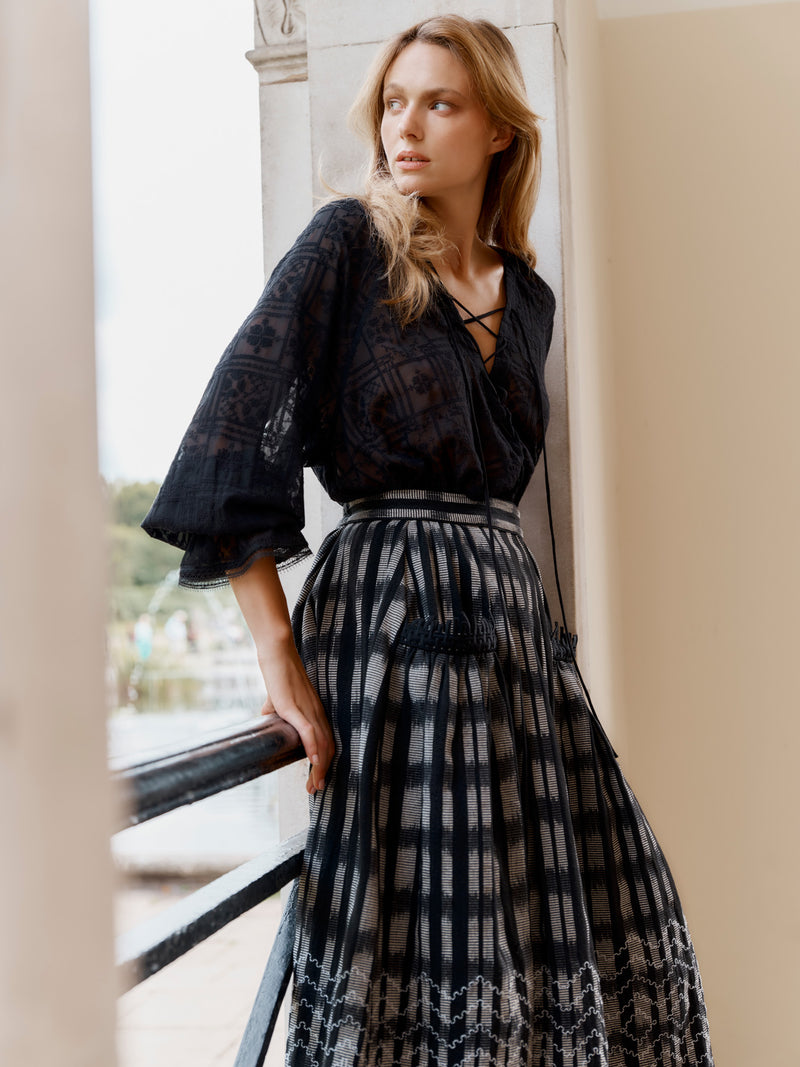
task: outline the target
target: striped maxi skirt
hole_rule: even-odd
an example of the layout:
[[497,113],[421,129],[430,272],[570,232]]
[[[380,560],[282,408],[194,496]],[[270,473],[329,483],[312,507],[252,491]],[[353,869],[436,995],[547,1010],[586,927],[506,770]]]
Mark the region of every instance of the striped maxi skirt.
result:
[[491,530],[484,506],[458,494],[394,491],[345,505],[343,519],[322,545],[293,614],[295,636],[308,672],[331,719],[337,751],[323,790],[310,799],[310,825],[297,899],[293,987],[287,1050],[288,1067],[457,1067],[488,1064],[512,1067],[713,1067],[700,973],[675,886],[665,858],[596,718],[591,714],[563,639],[555,638],[537,566],[523,539],[516,506],[493,499]]

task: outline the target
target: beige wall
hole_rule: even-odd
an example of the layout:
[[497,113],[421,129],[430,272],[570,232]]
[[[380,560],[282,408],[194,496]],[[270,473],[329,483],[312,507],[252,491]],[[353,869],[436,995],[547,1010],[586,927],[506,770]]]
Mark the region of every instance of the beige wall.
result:
[[9,0],[0,7],[0,362],[2,406],[0,441],[0,729],[0,1063],[13,1067],[110,1067],[115,1063],[110,834],[112,809],[106,765],[103,677],[104,561],[95,420],[88,37],[86,2],[64,4],[49,0]]
[[[791,1022],[798,986],[793,967],[800,931],[796,908],[798,700],[785,666],[791,664],[800,578],[795,550],[800,462],[795,410],[800,381],[795,335],[797,208],[800,3],[596,21],[591,3],[574,0],[560,28],[566,40],[572,236],[564,267],[574,485],[577,489],[578,595],[594,699],[612,731],[626,771],[673,865],[702,964],[718,1067],[758,1067],[796,1062]],[[0,537],[0,839],[7,876],[0,881],[3,927],[0,960],[0,1061],[106,1067],[113,1062],[109,821],[103,722],[101,549],[93,412],[86,6],[21,0],[3,6],[0,100],[7,153],[3,163],[3,387],[14,399],[0,422],[4,505],[13,516]],[[70,447],[52,449],[53,433]]]
[[617,689],[619,630],[614,615],[617,605],[609,540],[610,518],[614,503],[609,460],[610,440],[608,416],[612,391],[607,372],[610,322],[608,289],[605,172],[602,164],[604,141],[598,20],[590,3],[566,3],[559,29],[567,57],[565,86],[568,140],[568,241],[565,247],[565,336],[567,350],[573,495],[576,502],[575,546],[574,550],[580,663],[597,710],[623,758],[626,752],[625,722]]
[[[786,3],[601,21],[599,27],[602,96],[581,118],[590,127],[602,109],[606,192],[605,247],[592,261],[612,313],[601,396],[608,464],[611,613],[619,636],[613,669],[625,722],[624,767],[671,861],[699,953],[718,1067],[756,1067],[797,1063],[793,1021],[798,992],[798,754],[800,742],[797,687],[792,675],[797,639],[800,444],[797,425],[800,367],[797,339],[800,141],[799,3]],[[579,133],[597,150],[597,132],[584,125]]]

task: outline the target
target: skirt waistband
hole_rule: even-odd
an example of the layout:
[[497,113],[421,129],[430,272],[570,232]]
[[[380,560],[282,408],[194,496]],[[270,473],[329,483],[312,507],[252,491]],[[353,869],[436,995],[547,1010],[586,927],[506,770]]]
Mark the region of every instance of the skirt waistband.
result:
[[[462,494],[428,490],[392,490],[351,501],[344,505],[342,523],[380,519],[413,519],[465,525],[488,526],[487,508],[483,502],[474,500]],[[522,534],[519,509],[511,502],[491,497],[489,501],[493,528]]]

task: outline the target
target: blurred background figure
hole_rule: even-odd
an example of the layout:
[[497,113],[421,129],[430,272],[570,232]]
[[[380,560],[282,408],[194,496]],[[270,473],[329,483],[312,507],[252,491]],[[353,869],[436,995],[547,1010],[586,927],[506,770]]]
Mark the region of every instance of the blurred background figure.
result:
[[[137,621],[134,627],[134,641],[139,659],[144,663],[150,658],[153,648],[153,627],[151,617],[144,612]],[[184,640],[185,638],[185,625],[184,627]]]

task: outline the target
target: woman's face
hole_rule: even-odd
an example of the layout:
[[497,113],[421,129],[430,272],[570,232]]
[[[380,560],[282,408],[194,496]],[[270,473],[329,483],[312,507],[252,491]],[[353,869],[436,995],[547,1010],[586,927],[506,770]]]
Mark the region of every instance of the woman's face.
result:
[[403,194],[417,193],[426,198],[460,198],[466,193],[482,198],[492,155],[506,147],[512,135],[502,135],[491,123],[483,105],[475,96],[467,70],[447,48],[415,40],[401,52],[387,71],[384,81],[384,109],[381,127],[381,138],[391,174]]

